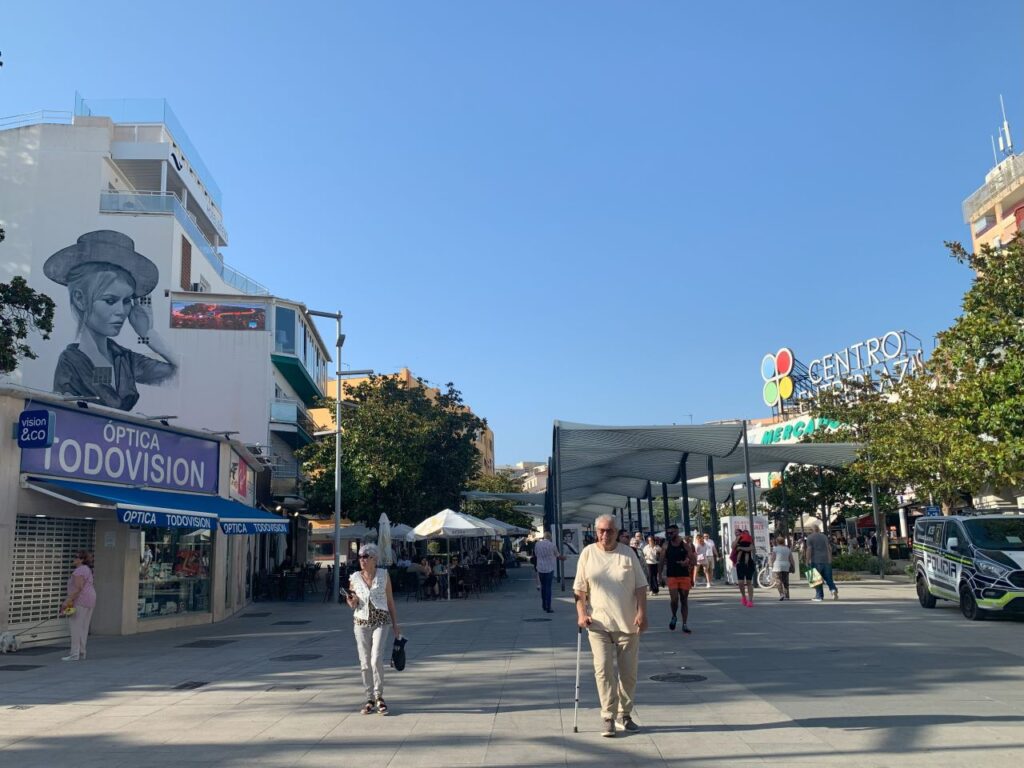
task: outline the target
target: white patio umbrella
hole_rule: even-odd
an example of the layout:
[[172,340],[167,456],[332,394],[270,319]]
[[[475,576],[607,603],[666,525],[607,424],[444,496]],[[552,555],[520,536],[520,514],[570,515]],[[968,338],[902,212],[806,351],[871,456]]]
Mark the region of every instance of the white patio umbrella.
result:
[[[443,539],[447,540],[448,556],[450,562],[450,539],[455,538],[473,538],[493,535],[494,529],[470,516],[461,514],[450,509],[445,509],[423,521],[412,529],[406,536],[406,540],[411,542],[420,539]],[[451,590],[451,581],[449,573],[447,599],[450,600]]]
[[387,567],[393,564],[392,548],[391,546],[392,534],[391,525],[386,513],[382,513],[379,519],[377,544],[379,551],[379,564]]
[[407,536],[412,530],[410,526],[400,523],[393,523],[391,526],[391,536],[393,540],[405,541]]

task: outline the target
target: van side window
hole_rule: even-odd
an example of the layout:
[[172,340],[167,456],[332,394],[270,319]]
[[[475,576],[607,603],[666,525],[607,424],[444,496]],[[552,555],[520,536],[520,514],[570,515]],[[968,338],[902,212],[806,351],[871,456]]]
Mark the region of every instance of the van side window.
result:
[[950,544],[950,540],[954,538],[958,539],[958,544],[965,544],[966,540],[959,525],[953,522],[949,522],[946,526],[945,536],[943,538],[943,549],[951,549]]
[[937,545],[941,539],[942,525],[942,521],[928,521],[920,524],[917,529],[919,535],[915,537],[917,541],[928,544]]

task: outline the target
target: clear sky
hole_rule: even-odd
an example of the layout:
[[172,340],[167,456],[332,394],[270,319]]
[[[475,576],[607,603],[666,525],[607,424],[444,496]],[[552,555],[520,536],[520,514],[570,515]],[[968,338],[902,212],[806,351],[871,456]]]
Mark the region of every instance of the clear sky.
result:
[[452,380],[494,429],[498,464],[548,457],[553,419],[627,425],[765,416],[759,368],[763,354],[788,344],[805,361],[891,329],[909,329],[927,342],[954,319],[970,275],[945,255],[943,240],[970,240],[959,207],[992,166],[990,138],[1000,124],[999,93],[1024,148],[1022,2],[621,2],[201,2],[136,2],[8,3],[0,30],[0,115],[72,107],[76,89],[88,98],[166,97],[223,190],[228,262],[287,297],[345,314],[345,364],[390,372],[404,366],[437,385]]

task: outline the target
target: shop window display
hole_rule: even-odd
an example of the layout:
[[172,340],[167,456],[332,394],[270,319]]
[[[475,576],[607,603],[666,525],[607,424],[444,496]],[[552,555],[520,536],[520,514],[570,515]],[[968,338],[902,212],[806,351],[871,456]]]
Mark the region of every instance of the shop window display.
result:
[[166,528],[148,528],[140,532],[140,550],[141,554],[138,601],[138,618],[145,619],[181,613],[210,611],[210,531]]

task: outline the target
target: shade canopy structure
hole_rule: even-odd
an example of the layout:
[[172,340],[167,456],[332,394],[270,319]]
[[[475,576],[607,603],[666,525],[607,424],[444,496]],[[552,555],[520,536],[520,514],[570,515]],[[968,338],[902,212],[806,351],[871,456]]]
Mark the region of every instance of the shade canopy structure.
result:
[[409,526],[403,523],[391,523],[391,536],[393,541],[405,541],[407,536],[413,529]]
[[360,522],[356,524],[342,527],[340,533],[341,540],[360,540],[371,539],[377,536],[376,529],[368,528]]
[[515,536],[520,535],[527,535],[531,531],[505,522],[492,517],[484,518],[485,522],[499,530],[501,535]]
[[[705,425],[612,427],[555,421],[553,445],[555,450],[553,477],[559,516],[562,521],[582,521],[626,507],[630,499],[639,499],[660,494],[662,484],[674,484],[677,497],[682,482],[705,477],[709,475],[708,458],[712,460],[716,486],[720,474],[726,477],[742,474],[739,482],[746,482],[746,473],[781,471],[791,463],[836,467],[846,466],[857,458],[861,445],[849,443],[817,443],[743,447],[742,442],[744,425],[740,423]],[[737,481],[729,482],[724,495],[715,494],[717,502],[726,500]],[[688,491],[689,496],[702,498]]]

